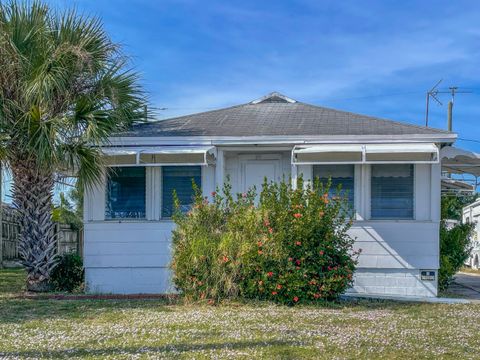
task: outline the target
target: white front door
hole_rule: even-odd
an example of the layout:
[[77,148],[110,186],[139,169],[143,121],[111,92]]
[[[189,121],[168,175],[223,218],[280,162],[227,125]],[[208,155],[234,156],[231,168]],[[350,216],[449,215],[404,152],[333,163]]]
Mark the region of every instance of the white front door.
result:
[[257,195],[262,191],[262,185],[266,176],[267,181],[281,181],[281,155],[264,155],[256,158],[244,158],[240,160],[241,168],[241,187],[242,193],[255,186]]

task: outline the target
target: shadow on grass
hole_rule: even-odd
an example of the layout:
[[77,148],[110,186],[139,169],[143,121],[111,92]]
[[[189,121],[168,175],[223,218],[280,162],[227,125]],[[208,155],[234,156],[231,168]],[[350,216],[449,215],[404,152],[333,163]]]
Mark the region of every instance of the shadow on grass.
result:
[[0,269],[0,297],[8,295],[13,293],[17,293],[25,290],[25,283],[26,275],[24,270],[20,268],[15,268],[13,269]]
[[0,269],[0,324],[5,323],[17,323],[35,320],[58,319],[66,319],[87,318],[109,312],[126,310],[127,309],[154,309],[157,311],[169,311],[166,306],[171,304],[171,300],[166,299],[138,300],[38,300],[14,298],[25,290],[25,271],[22,269]]
[[[0,304],[0,324],[5,323],[17,323],[37,320],[68,319],[86,319],[95,317],[113,312],[120,312],[125,310],[146,309],[151,309],[160,312],[174,311],[167,306],[172,304],[165,300],[38,300],[16,299],[4,299]],[[122,316],[117,314],[116,316]]]
[[297,345],[297,342],[292,341],[272,340],[266,341],[247,341],[216,343],[194,344],[171,344],[160,346],[116,347],[110,347],[99,349],[88,349],[78,348],[74,349],[54,350],[46,352],[33,351],[5,352],[0,351],[0,356],[8,358],[26,358],[30,357],[39,358],[59,358],[84,356],[93,357],[98,356],[135,355],[176,354],[181,354],[198,351],[235,350],[237,350],[272,347],[291,347]]
[[[23,269],[2,269],[0,273],[0,323],[18,323],[38,320],[55,319],[86,319],[115,312],[131,309],[150,309],[157,312],[168,311],[175,311],[170,305],[182,305],[182,299],[173,303],[168,299],[110,300],[38,300],[13,298],[24,290],[25,284],[25,273]],[[431,304],[406,303],[383,300],[366,299],[350,300],[343,301],[328,301],[321,303],[299,306],[314,309],[329,309],[357,311],[380,310],[420,311],[425,306],[431,306]],[[241,300],[237,301],[226,301],[218,307],[232,308],[239,308],[239,311],[248,311],[248,307],[265,307],[275,305],[269,302],[250,300]],[[188,304],[194,307],[198,304]]]

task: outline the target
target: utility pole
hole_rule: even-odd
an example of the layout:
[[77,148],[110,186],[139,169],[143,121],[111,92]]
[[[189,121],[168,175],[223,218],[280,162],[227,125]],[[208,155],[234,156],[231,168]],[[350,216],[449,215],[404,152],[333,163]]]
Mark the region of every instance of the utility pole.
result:
[[447,121],[447,125],[448,131],[452,132],[453,124],[453,105],[454,107],[455,94],[460,93],[472,93],[472,91],[461,91],[457,90],[460,88],[453,86],[448,88],[451,95],[451,99],[448,104]]
[[432,88],[431,90],[427,91],[426,96],[426,105],[425,126],[428,127],[429,115],[429,101],[432,97],[439,105],[443,105],[441,101],[437,98],[438,94],[451,94],[451,99],[448,103],[447,118],[447,127],[448,131],[452,131],[453,127],[453,107],[454,103],[455,95],[461,93],[472,93],[472,91],[461,90],[461,92],[457,86],[451,86],[446,90],[440,91],[437,87],[443,80],[439,80]]

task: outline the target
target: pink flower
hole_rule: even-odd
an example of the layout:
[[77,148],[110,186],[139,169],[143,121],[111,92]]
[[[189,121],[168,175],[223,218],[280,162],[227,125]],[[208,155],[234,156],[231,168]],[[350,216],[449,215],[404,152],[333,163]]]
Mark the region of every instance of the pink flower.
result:
[[298,240],[295,244],[298,246],[301,246],[303,244],[299,241]]
[[292,215],[297,219],[301,218],[302,216],[303,215],[299,213],[296,213]]
[[296,264],[299,265],[301,264],[301,261],[300,260],[296,260]]
[[247,197],[247,193],[242,193],[242,198],[246,198]]
[[282,289],[282,285],[280,284],[279,284],[275,287],[279,290]]
[[269,228],[268,230],[271,235],[273,232],[273,228]]
[[272,291],[272,295],[275,295],[273,296],[277,295],[277,292],[276,291]]
[[299,300],[299,299],[296,295],[293,299],[294,302],[298,302]]
[[258,254],[261,255],[263,254],[263,251],[262,250],[258,250]]
[[324,251],[322,249],[319,253],[321,256],[324,255]]
[[217,194],[214,190],[211,194],[212,197],[215,197]]
[[318,299],[320,296],[320,294],[316,293],[313,295],[315,299]]
[[273,276],[273,272],[268,272],[267,275],[268,277],[272,277]]

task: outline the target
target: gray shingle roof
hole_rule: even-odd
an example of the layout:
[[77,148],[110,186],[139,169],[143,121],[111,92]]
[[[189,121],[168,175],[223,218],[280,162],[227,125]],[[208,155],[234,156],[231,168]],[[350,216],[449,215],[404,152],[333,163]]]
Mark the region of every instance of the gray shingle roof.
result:
[[278,93],[272,93],[262,98],[245,104],[217,110],[199,113],[163,120],[134,125],[131,129],[119,135],[132,137],[177,136],[202,136],[207,137],[236,136],[240,137],[249,136],[288,136],[343,135],[370,135],[449,134],[446,131],[430,128],[363,115],[302,103],[288,98]]

